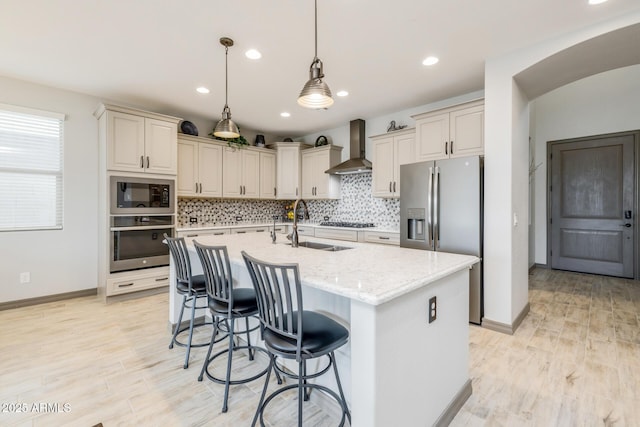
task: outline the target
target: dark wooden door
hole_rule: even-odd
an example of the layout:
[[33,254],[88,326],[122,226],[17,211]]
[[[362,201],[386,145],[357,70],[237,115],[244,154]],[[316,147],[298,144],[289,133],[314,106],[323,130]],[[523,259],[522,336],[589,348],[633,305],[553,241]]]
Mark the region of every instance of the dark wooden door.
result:
[[551,211],[551,267],[557,269],[632,278],[634,274],[633,268],[634,234],[634,135],[614,136],[551,144],[551,186],[550,191]]

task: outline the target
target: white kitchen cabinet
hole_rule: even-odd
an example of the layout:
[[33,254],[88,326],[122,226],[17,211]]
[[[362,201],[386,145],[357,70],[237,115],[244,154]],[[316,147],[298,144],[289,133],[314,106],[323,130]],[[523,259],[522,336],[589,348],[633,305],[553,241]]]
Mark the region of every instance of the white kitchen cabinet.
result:
[[227,197],[247,199],[257,199],[259,196],[259,170],[260,166],[259,155],[257,151],[246,148],[225,147],[223,153],[223,189],[222,196]]
[[177,237],[183,237],[186,239],[195,239],[199,237],[223,235],[230,234],[230,229],[226,228],[212,229],[199,229],[195,228],[192,230],[183,230],[177,232]]
[[142,270],[122,272],[118,273],[112,273],[106,281],[106,297],[144,290],[161,287],[169,285],[169,267],[157,267]]
[[276,154],[277,158],[276,162],[277,174],[276,180],[277,194],[276,198],[280,200],[293,200],[301,197],[301,151],[312,146],[306,144],[294,142],[277,142],[268,146],[277,150]]
[[331,228],[324,228],[316,227],[315,230],[315,237],[330,239],[358,242],[358,231],[356,230],[339,229]]
[[178,196],[199,197],[222,197],[223,144],[192,136],[180,135],[178,139],[178,177],[177,190]]
[[260,199],[275,199],[277,195],[276,173],[277,169],[276,154],[264,151],[260,151],[259,155],[260,163],[260,175],[259,184],[260,188],[259,195]]
[[301,156],[301,169],[302,175],[301,184],[302,190],[301,194],[304,199],[336,199],[340,197],[340,177],[335,175],[325,174],[326,170],[340,163],[342,147],[331,145],[324,146],[303,150]]
[[373,149],[372,192],[373,197],[399,197],[400,193],[400,165],[411,163],[415,162],[415,129],[411,128],[372,137]]
[[376,243],[381,244],[394,245],[399,246],[400,243],[399,234],[398,232],[376,231],[364,231],[363,241],[369,243]]
[[484,102],[480,100],[445,109],[412,116],[416,121],[416,134],[417,148],[416,161],[425,161],[484,154]]
[[100,130],[104,135],[106,143],[106,158],[107,170],[173,175],[177,174],[177,125],[180,119],[173,117],[107,104],[103,104],[96,113],[99,120],[105,122],[99,124]]

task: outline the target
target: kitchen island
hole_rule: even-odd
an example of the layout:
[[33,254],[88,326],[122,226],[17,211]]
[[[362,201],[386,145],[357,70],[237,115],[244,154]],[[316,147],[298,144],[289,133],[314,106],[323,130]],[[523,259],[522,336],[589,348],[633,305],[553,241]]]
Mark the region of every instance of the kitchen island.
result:
[[[268,235],[261,234],[198,236],[199,243],[227,246],[237,286],[252,286],[241,255],[242,250],[259,259],[277,263],[298,262],[304,291],[304,309],[324,311],[350,328],[350,344],[337,352],[338,365],[352,413],[352,425],[357,427],[410,426],[424,426],[448,422],[471,393],[471,383],[468,374],[468,269],[478,261],[477,257],[353,242],[339,242],[313,238],[301,240],[329,243],[351,248],[335,252],[301,247],[293,249],[283,235],[278,235],[278,243],[272,244]],[[170,322],[176,323],[180,300],[175,292],[175,280],[171,279]],[[195,252],[189,241],[194,274],[202,270]],[[435,320],[429,323],[429,302],[434,296],[436,300]]]

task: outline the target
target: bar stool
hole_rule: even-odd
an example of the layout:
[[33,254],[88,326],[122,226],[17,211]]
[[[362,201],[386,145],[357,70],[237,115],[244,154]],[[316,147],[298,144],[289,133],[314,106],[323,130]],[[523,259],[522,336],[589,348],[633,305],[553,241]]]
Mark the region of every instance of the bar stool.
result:
[[[194,344],[192,342],[194,328],[212,324],[207,322],[194,326],[195,313],[196,309],[206,308],[205,302],[199,306],[197,305],[198,301],[207,297],[205,285],[205,279],[203,275],[192,275],[191,270],[191,266],[188,252],[184,238],[174,238],[170,237],[165,233],[164,238],[170,250],[174,263],[176,279],[176,292],[183,297],[180,313],[169,347],[170,350],[175,345],[187,348],[183,369],[187,369],[189,361],[190,351],[192,347],[203,347],[209,345],[209,342]],[[185,307],[191,310],[190,322],[188,327],[181,328],[182,320]],[[178,341],[177,336],[187,330],[189,331],[188,340],[186,343]]]
[[[249,327],[249,317],[255,317],[258,313],[256,295],[253,288],[234,288],[229,259],[226,246],[206,246],[194,241],[195,248],[202,264],[208,298],[208,306],[214,321],[214,330],[207,354],[198,381],[202,381],[204,375],[214,382],[225,385],[222,412],[227,412],[228,404],[229,386],[247,383],[265,375],[269,369],[269,365],[259,372],[242,379],[232,380],[231,376],[233,353],[239,350],[244,349],[248,351],[249,360],[253,361],[255,352],[259,351],[268,354],[265,349],[251,345],[250,332],[255,331],[259,328],[259,324],[252,328]],[[218,378],[209,372],[209,366],[215,359],[225,354],[227,355],[227,367],[225,379]],[[211,356],[214,344],[220,341],[228,336],[228,348],[222,350]],[[235,345],[234,338],[235,334],[246,334],[247,345]],[[245,319],[245,330],[235,332],[235,319]],[[227,334],[216,340],[215,335],[221,330]]]
[[[337,322],[317,312],[304,310],[298,264],[273,264],[255,259],[242,250],[242,254],[248,269],[258,298],[258,306],[264,342],[270,357],[270,365],[258,407],[252,423],[253,427],[260,418],[260,426],[264,426],[263,412],[268,404],[277,396],[287,390],[298,388],[298,426],[302,427],[302,400],[308,400],[310,389],[317,389],[329,395],[340,404],[342,411],[340,426],[344,425],[346,416],[351,424],[351,417],[344,395],[335,361],[334,351],[348,342],[349,331]],[[272,371],[297,380],[297,384],[293,384],[282,387],[272,393],[265,399],[270,375]],[[339,394],[325,386],[308,382],[308,380],[319,377],[328,371],[332,365]],[[318,372],[308,375],[305,361],[323,356],[328,356],[328,365]],[[291,373],[278,366],[276,362],[277,357],[296,360],[298,367],[297,373]]]

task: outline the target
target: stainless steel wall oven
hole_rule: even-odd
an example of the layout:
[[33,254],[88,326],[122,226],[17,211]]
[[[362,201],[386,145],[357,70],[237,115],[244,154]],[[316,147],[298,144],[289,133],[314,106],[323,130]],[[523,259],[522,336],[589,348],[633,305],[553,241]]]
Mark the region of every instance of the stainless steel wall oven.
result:
[[112,273],[116,272],[169,265],[169,250],[167,245],[163,243],[164,233],[173,238],[174,232],[174,215],[165,216],[112,216],[110,231],[110,269]]
[[110,273],[169,265],[169,250],[167,245],[163,243],[165,233],[173,238],[175,226],[174,222],[175,204],[175,181],[170,179],[158,179],[141,177],[110,176]]

